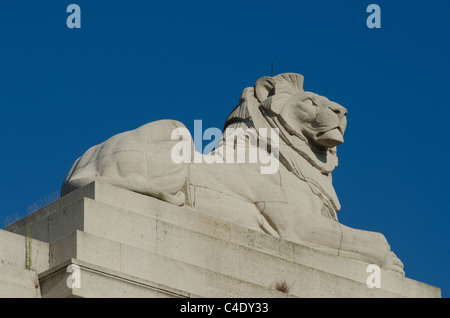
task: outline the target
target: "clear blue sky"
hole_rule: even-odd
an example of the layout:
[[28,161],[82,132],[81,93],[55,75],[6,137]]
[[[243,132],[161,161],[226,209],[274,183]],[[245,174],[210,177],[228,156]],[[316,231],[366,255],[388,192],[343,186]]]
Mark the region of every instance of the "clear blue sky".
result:
[[[262,76],[270,75],[270,63],[274,61],[274,73],[295,72],[305,75],[305,89],[321,94],[345,106],[349,111],[345,144],[338,148],[340,163],[332,178],[342,206],[339,216],[342,223],[357,228],[382,232],[404,264],[407,277],[440,287],[444,297],[450,296],[450,241],[449,237],[450,211],[449,125],[450,107],[448,96],[450,84],[450,2],[442,0],[402,1],[359,0],[331,1],[309,0],[281,1],[117,1],[55,0],[37,1],[0,1],[0,221],[16,214],[25,215],[27,207],[59,190],[63,180],[75,159],[91,146],[100,143],[111,136],[159,119],[177,119],[193,130],[194,119],[203,119],[203,127],[222,127],[225,118],[237,103],[241,91]],[[81,29],[68,29],[66,8],[71,2],[81,6]],[[381,29],[368,29],[366,8],[372,2],[381,6]]]

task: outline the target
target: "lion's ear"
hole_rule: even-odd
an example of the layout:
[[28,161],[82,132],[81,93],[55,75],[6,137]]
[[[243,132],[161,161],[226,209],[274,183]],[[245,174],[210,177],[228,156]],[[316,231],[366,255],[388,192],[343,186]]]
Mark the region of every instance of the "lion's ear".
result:
[[255,87],[255,96],[261,104],[262,103],[263,103],[267,98],[270,92],[274,89],[275,85],[275,80],[271,77],[266,76],[261,78],[256,82]]

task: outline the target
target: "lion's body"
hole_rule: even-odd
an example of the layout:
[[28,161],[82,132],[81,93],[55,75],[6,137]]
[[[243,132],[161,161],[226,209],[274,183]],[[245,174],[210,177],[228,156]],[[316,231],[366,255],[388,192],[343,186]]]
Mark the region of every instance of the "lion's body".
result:
[[[224,128],[242,128],[247,129],[276,128],[280,131],[278,167],[275,174],[261,174],[261,163],[174,163],[171,151],[180,140],[171,140],[174,129],[185,128],[182,123],[168,120],[153,122],[132,131],[120,134],[88,150],[73,166],[62,185],[62,196],[95,180],[99,180],[181,206],[187,205],[196,210],[249,228],[313,247],[338,255],[372,263],[377,263],[391,270],[403,273],[401,262],[390,251],[389,245],[381,234],[351,229],[338,223],[337,216],[340,206],[332,185],[331,172],[337,165],[336,146],[343,142],[343,134],[346,127],[345,108],[321,96],[303,91],[303,76],[296,74],[282,74],[272,78],[261,78],[254,87],[245,89],[238,105],[229,116]],[[215,153],[220,154],[227,142],[218,144]],[[190,137],[189,146],[193,153],[194,146]]]
[[[285,231],[271,219],[274,210],[285,210],[284,218],[291,224],[295,221],[295,215],[303,213],[313,213],[322,215],[326,208],[320,197],[312,191],[311,186],[291,173],[282,164],[275,174],[261,174],[260,170],[261,164],[244,163],[240,164],[218,163],[173,163],[170,157],[172,147],[178,142],[170,139],[171,130],[185,126],[178,122],[165,120],[150,123],[135,130],[119,134],[98,145],[91,148],[80,158],[74,164],[64,183],[62,196],[95,180],[105,182],[158,198],[180,206],[186,204],[198,210],[231,222],[293,240],[292,235],[285,235]],[[292,211],[290,216],[288,211]]]

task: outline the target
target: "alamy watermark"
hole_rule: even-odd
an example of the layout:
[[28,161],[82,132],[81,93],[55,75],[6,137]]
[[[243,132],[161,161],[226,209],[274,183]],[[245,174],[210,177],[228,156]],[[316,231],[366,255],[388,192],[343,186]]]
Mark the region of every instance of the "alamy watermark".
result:
[[[171,135],[171,140],[181,140],[171,149],[171,158],[173,162],[177,164],[184,163],[205,163],[209,164],[218,163],[241,163],[260,164],[260,174],[274,174],[278,172],[279,164],[279,128],[261,128],[257,130],[253,128],[226,128],[224,135],[220,129],[214,127],[206,129],[203,133],[202,120],[194,120],[194,142],[195,148],[201,152],[196,151],[192,154],[191,134],[187,128],[181,127],[174,129]],[[205,140],[211,141],[203,148],[203,141]]]
[[376,288],[381,288],[381,270],[379,265],[375,264],[369,264],[366,269],[366,272],[371,274],[366,278],[366,283],[367,287],[371,289]]
[[[67,6],[66,12],[71,14],[67,18],[66,23],[67,27],[71,29],[81,29],[81,7],[77,4],[71,4]],[[377,28],[381,28],[381,7],[377,4],[371,4],[367,6],[366,12],[371,14],[367,18],[366,23],[367,27],[371,29]]]
[[67,7],[66,11],[67,13],[71,13],[67,18],[66,23],[67,27],[71,29],[76,28],[78,29],[81,28],[81,9],[79,5],[75,4],[71,4]]
[[74,264],[71,264],[67,267],[66,272],[70,273],[70,274],[67,279],[66,282],[67,287],[71,289],[77,288],[77,289],[81,288],[81,270],[79,266]]
[[371,13],[367,18],[366,23],[367,27],[371,29],[376,28],[381,28],[381,9],[379,5],[375,4],[370,4],[367,8],[366,13]]

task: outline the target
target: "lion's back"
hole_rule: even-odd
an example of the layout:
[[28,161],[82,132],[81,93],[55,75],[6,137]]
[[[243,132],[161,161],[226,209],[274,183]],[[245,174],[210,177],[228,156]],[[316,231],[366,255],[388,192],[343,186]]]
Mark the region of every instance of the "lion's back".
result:
[[128,187],[138,192],[153,191],[175,195],[186,182],[189,167],[183,164],[175,164],[171,159],[171,151],[177,140],[171,140],[172,132],[178,128],[185,128],[182,123],[172,120],[160,120],[142,126],[134,130],[121,133],[110,138],[101,144],[92,147],[87,151],[74,163],[63,184],[61,191],[62,196],[93,181],[102,181],[119,186]]

